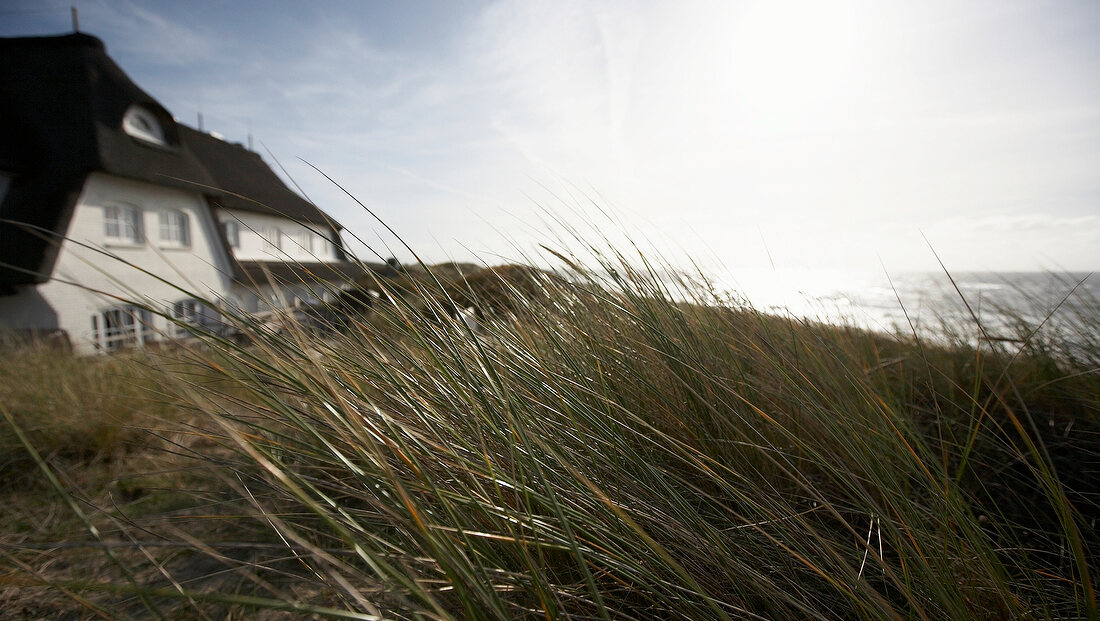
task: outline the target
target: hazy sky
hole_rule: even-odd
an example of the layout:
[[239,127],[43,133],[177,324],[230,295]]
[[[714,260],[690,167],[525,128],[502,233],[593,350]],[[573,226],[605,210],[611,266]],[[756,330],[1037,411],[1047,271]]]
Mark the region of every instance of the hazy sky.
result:
[[[738,267],[880,269],[935,269],[924,235],[952,270],[1090,269],[1100,268],[1100,2],[748,2],[383,2],[79,1],[80,28],[105,40],[110,55],[140,85],[188,125],[203,111],[206,128],[245,143],[249,131],[278,157],[311,199],[371,244],[381,228],[343,194],[297,158],[307,160],[340,182],[430,259],[468,258],[468,249],[511,256],[535,247],[547,211],[604,224],[595,202],[656,243]],[[48,34],[70,30],[68,2],[5,0],[0,5],[0,36]]]

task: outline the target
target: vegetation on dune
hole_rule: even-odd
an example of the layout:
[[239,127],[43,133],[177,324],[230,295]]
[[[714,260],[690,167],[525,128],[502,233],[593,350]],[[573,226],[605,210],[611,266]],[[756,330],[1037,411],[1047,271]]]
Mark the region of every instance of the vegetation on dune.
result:
[[[81,466],[101,461],[108,461],[146,441],[144,429],[157,419],[176,418],[169,403],[150,399],[148,375],[141,367],[140,359],[128,354],[112,357],[77,359],[55,348],[10,344],[0,352],[0,405],[9,411],[20,428],[43,455]],[[10,424],[0,427],[0,486],[24,485],[28,476],[38,479],[36,466]]]
[[[935,344],[905,335],[887,336],[760,314],[686,281],[671,280],[611,252],[591,271],[576,268],[564,277],[525,267],[430,272],[411,269],[371,284],[383,293],[369,314],[357,314],[324,340],[297,330],[272,331],[235,317],[249,338],[244,346],[212,336],[174,350],[90,363],[59,357],[35,367],[35,353],[10,356],[3,371],[15,377],[24,365],[44,371],[21,389],[50,395],[101,367],[115,386],[143,393],[143,411],[158,411],[159,469],[125,498],[110,495],[119,485],[85,480],[83,493],[60,483],[58,492],[80,501],[79,531],[62,539],[59,526],[11,528],[0,540],[7,566],[0,602],[38,602],[139,616],[316,615],[343,618],[1011,618],[1096,617],[1097,498],[1092,484],[1100,459],[1100,377],[1086,356],[1068,357],[1032,343],[1095,343],[1100,315],[1095,301],[1084,300],[1060,326],[1082,333],[1031,336],[1018,353],[1003,342]],[[11,435],[21,428],[50,471],[62,470],[70,455],[50,447],[70,440],[32,432],[32,421],[56,411],[8,391],[1,402]],[[478,328],[438,318],[468,304],[485,314]],[[110,407],[85,414],[111,420]]]
[[486,267],[468,263],[449,262],[429,267],[417,265],[398,269],[391,269],[375,272],[355,283],[353,287],[339,296],[337,304],[354,309],[357,301],[370,298],[370,292],[401,297],[407,303],[418,304],[426,310],[433,306],[448,309],[474,307],[481,313],[499,314],[512,312],[521,303],[528,306],[549,304],[549,291],[542,281],[561,279],[552,273],[525,265],[514,264]]

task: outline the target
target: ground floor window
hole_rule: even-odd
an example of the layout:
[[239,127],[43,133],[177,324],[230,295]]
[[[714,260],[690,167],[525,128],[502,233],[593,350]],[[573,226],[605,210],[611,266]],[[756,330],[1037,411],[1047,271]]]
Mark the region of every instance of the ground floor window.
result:
[[107,309],[93,316],[92,320],[93,336],[96,349],[102,351],[115,351],[128,347],[141,346],[155,339],[155,333],[152,326],[152,314],[147,310],[132,306],[121,306]]
[[187,336],[191,332],[190,328],[196,328],[203,332],[217,332],[221,327],[223,322],[220,314],[216,309],[197,299],[183,299],[172,304],[171,315],[176,322],[173,326],[173,335],[177,337]]

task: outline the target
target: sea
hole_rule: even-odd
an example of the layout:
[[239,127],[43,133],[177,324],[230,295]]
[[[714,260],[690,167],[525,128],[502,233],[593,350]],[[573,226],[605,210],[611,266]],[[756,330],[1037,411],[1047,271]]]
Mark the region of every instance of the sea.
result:
[[835,270],[813,269],[794,270],[758,269],[734,270],[717,279],[719,289],[732,300],[767,313],[793,316],[801,319],[856,326],[881,332],[964,339],[983,337],[1010,344],[1022,340],[1037,329],[1040,336],[1058,334],[1060,338],[1100,344],[1100,274],[1068,272],[995,272],[864,274]]

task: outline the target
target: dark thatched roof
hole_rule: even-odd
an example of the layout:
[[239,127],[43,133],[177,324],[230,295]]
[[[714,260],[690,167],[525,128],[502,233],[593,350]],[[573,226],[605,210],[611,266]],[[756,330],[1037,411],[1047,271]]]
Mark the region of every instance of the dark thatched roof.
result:
[[180,125],[179,129],[184,147],[196,156],[213,179],[212,184],[218,191],[214,193],[214,203],[222,208],[262,213],[291,218],[301,222],[331,226],[338,230],[342,227],[318,208],[288,188],[258,154],[238,144],[233,144],[199,131]]
[[[0,207],[0,286],[45,282],[52,271],[57,251],[56,236],[65,235],[81,190],[89,173],[98,172],[200,192],[215,206],[282,216],[313,224],[340,227],[315,206],[291,191],[256,153],[176,123],[168,111],[129,79],[107,54],[103,42],[92,36],[80,33],[61,36],[0,39],[0,172],[11,175],[8,191]],[[165,145],[157,145],[131,137],[122,128],[124,114],[135,104],[155,115],[165,133]]]

